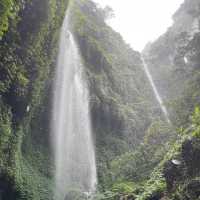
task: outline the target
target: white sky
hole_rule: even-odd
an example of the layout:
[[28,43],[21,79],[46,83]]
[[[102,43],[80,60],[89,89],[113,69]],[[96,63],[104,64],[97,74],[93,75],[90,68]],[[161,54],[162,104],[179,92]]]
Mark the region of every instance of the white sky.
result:
[[131,45],[133,49],[140,51],[144,48],[145,44],[149,42],[149,41],[153,41],[165,32],[172,23],[172,16],[179,7],[184,0],[93,0],[102,6],[108,5],[113,8],[116,17],[112,19],[108,22],[116,31],[120,32],[125,41]]

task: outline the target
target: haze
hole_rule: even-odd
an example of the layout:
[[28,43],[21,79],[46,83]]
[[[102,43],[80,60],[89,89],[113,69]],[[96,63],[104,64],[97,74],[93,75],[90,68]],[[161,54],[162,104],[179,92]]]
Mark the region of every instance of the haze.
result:
[[103,7],[107,5],[111,7],[114,11],[115,17],[108,21],[108,24],[113,27],[116,31],[120,32],[126,42],[130,44],[132,48],[136,50],[141,51],[148,42],[153,41],[165,32],[169,26],[173,24],[172,16],[179,7],[184,0],[154,0],[148,1],[150,0],[122,0],[124,1],[118,0],[93,0]]

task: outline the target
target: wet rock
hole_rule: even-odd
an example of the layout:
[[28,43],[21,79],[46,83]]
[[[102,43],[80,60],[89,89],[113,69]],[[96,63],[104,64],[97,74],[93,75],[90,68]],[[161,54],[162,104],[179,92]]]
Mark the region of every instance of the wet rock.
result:
[[6,176],[2,175],[0,175],[0,200],[14,200],[19,199],[19,193],[15,190],[14,185],[11,180],[8,180],[10,179]]
[[167,189],[168,191],[172,190],[173,187],[176,181],[180,180],[182,176],[182,171],[180,170],[181,166],[175,164],[171,161],[169,161],[165,163],[164,167],[163,172],[167,185]]
[[198,175],[200,172],[200,139],[194,138],[193,139],[185,141],[182,147],[182,157],[185,163],[186,167],[187,173],[189,176]]
[[163,196],[163,194],[161,193],[156,193],[154,194],[149,198],[146,200],[161,200]]
[[172,162],[174,165],[181,165],[181,161],[179,160],[173,159]]
[[190,199],[194,200],[195,199],[196,199],[200,197],[200,180],[192,180],[185,188],[185,192],[189,198]]

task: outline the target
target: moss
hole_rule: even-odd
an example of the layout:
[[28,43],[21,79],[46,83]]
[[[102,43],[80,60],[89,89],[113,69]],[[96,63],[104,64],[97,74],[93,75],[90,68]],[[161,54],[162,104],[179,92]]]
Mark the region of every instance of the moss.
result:
[[9,20],[14,19],[12,18],[16,17],[17,12],[19,9],[18,1],[12,0],[2,0],[0,3],[0,41],[6,31],[8,30],[9,24]]
[[[53,186],[52,175],[53,166],[51,161],[49,139],[49,124],[48,124],[50,113],[49,109],[50,105],[49,96],[51,95],[50,91],[53,78],[53,74],[56,60],[58,46],[59,32],[68,3],[68,0],[56,0],[45,1],[30,0],[18,5],[20,5],[16,13],[17,17],[9,22],[9,27],[3,30],[5,35],[2,35],[2,30],[0,25],[0,35],[3,36],[0,42],[1,61],[0,66],[0,98],[1,102],[0,107],[0,127],[1,135],[0,150],[1,154],[0,161],[0,181],[6,177],[5,186],[2,190],[9,190],[13,199],[32,199],[36,200],[43,199],[52,199]],[[7,12],[7,19],[11,17]],[[0,24],[4,19],[0,17]],[[6,2],[1,0],[1,4]],[[8,5],[5,9],[10,9]]]

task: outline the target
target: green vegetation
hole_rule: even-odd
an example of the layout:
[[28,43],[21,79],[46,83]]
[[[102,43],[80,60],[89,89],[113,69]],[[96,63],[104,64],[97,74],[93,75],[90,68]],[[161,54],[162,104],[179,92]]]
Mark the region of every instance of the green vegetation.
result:
[[192,117],[192,125],[194,130],[192,134],[193,134],[194,137],[198,137],[199,139],[200,135],[200,108],[198,107],[196,107],[194,113]]
[[[109,16],[110,9],[103,9],[99,8],[91,1],[75,1],[73,5],[71,20],[72,21],[71,28],[76,38],[86,69],[86,75],[90,89],[91,102],[90,100],[91,110],[92,122],[96,140],[97,154],[97,162],[99,182],[99,190],[105,190],[111,188],[117,177],[122,180],[125,177],[130,179],[134,177],[140,167],[140,163],[144,164],[144,160],[140,161],[141,152],[136,150],[138,145],[142,142],[143,138],[151,123],[162,122],[161,116],[147,79],[142,68],[142,64],[139,53],[131,49],[123,40],[121,36],[110,28],[105,22],[106,17]],[[144,172],[148,165],[155,165],[156,161],[145,164],[140,170]],[[149,174],[151,170],[147,170],[146,174]],[[138,168],[131,167],[132,164]],[[134,149],[137,153],[132,153]],[[132,169],[126,169],[127,166]],[[133,161],[136,157],[136,162]]]
[[[184,149],[186,144],[190,146],[189,148],[194,148],[194,152],[199,150],[195,146],[199,146],[198,139],[192,139],[199,137],[199,109],[197,108],[192,116],[195,106],[199,104],[198,74],[196,69],[188,74],[187,79],[182,79],[182,72],[175,73],[180,66],[174,61],[175,65],[171,66],[171,56],[175,55],[174,59],[181,57],[183,60],[183,55],[178,54],[184,48],[190,51],[194,46],[191,41],[186,46],[181,46],[181,37],[185,37],[183,33],[178,36],[170,29],[168,33],[160,38],[145,51],[152,73],[155,74],[158,86],[164,86],[158,89],[165,98],[172,119],[173,125],[167,125],[163,120],[156,105],[157,104],[151,92],[151,89],[141,68],[141,61],[138,53],[131,50],[129,46],[124,43],[120,36],[108,27],[105,23],[105,13],[103,9],[97,9],[94,3],[87,1],[80,2],[76,1],[74,4],[72,18],[73,23],[72,28],[78,42],[81,54],[85,63],[88,80],[90,86],[91,100],[92,116],[94,131],[96,135],[97,155],[97,165],[99,176],[99,192],[94,199],[144,199],[142,200],[167,198],[176,199],[175,194],[183,190],[191,180],[191,175],[186,170],[192,168],[189,163],[183,165],[184,160],[188,160],[185,156]],[[197,140],[194,144],[190,144],[190,140]],[[176,166],[173,162],[181,163],[180,166]],[[198,45],[193,53],[198,53]],[[178,168],[181,174],[176,173]],[[181,33],[177,29],[175,33]],[[177,49],[172,45],[178,45]],[[174,193],[169,190],[173,188]],[[176,52],[169,52],[176,49]],[[183,4],[181,9],[185,9]],[[176,24],[172,28],[176,29]],[[131,74],[130,78],[127,74]]]
[[17,5],[16,1],[10,0],[1,0],[0,5],[0,39],[1,39],[4,33],[8,30],[9,24],[9,20],[14,19],[15,16],[16,18],[16,14],[18,9],[18,3]]
[[[200,107],[199,68],[200,36],[198,32],[192,36],[186,31],[190,30],[191,22],[199,17],[198,0],[186,1],[174,16],[174,25],[162,36],[156,41],[148,46],[144,52],[151,71],[155,78],[159,91],[166,101],[172,123],[171,125],[166,123],[158,106],[148,81],[143,70],[140,54],[132,49],[123,40],[121,36],[110,28],[104,21],[109,17],[113,16],[111,8],[100,8],[91,0],[74,0],[71,5],[70,14],[70,28],[77,42],[85,69],[85,78],[87,79],[90,93],[90,103],[92,124],[96,148],[98,179],[97,193],[93,195],[94,200],[195,200],[199,199],[200,177]],[[49,128],[52,86],[57,53],[60,28],[68,5],[68,0],[1,0],[0,5],[0,161],[0,188],[3,200],[52,200],[54,167],[52,163]],[[81,200],[86,198],[80,191],[68,188],[70,192],[67,198]],[[184,63],[184,57],[188,59],[188,63]],[[183,19],[188,17],[188,21]]]
[[49,109],[50,105],[49,95],[57,53],[59,32],[68,3],[68,0],[61,0],[57,1],[53,0],[47,1],[48,0],[41,1],[37,0],[29,1],[20,1],[4,0],[0,2],[0,103],[0,155],[0,169],[1,195],[2,199],[32,199],[36,200],[43,199],[52,199],[53,182],[52,181],[52,166],[51,162],[52,158],[49,143],[49,125],[50,113]]

